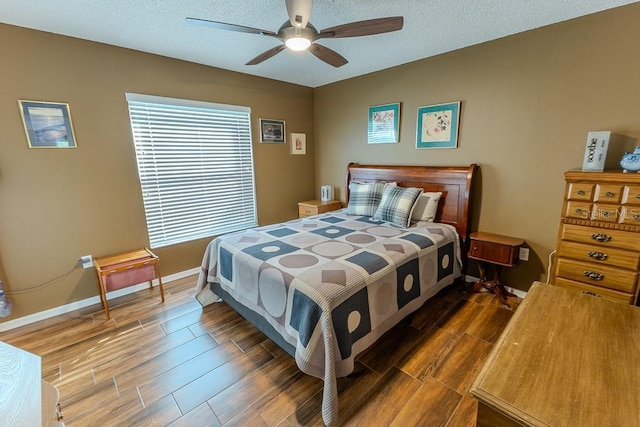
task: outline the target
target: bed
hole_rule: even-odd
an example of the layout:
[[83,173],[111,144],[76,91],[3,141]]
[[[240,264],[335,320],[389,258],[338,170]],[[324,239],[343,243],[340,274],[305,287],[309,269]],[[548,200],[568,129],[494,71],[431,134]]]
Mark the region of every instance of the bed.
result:
[[302,372],[324,379],[322,414],[325,424],[332,425],[337,421],[337,379],[353,372],[355,358],[386,332],[461,275],[471,221],[472,186],[478,166],[446,167],[363,165],[348,164],[345,184],[347,205],[345,209],[220,236],[211,242],[205,252],[196,290],[197,299],[204,305],[223,300],[292,356]]

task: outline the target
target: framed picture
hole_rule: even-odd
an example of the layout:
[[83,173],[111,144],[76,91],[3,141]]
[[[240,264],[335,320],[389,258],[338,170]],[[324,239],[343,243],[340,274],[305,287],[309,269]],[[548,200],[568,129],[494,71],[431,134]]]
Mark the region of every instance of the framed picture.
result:
[[453,102],[451,103],[428,106],[418,108],[417,126],[416,147],[418,149],[453,148],[457,148],[458,131],[459,123],[460,102]]
[[399,132],[400,104],[398,103],[375,106],[369,108],[368,121],[368,144],[391,143],[395,143],[399,142]]
[[44,102],[18,100],[29,148],[77,148],[68,104],[64,103]]
[[260,143],[285,143],[285,121],[280,120],[264,119],[259,119],[260,123]]
[[306,154],[306,134],[302,133],[291,133],[291,154],[302,155]]

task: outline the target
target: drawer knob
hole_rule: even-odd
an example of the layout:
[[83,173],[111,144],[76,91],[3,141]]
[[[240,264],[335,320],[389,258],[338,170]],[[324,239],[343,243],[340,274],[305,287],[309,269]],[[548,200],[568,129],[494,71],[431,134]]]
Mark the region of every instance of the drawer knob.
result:
[[[578,189],[577,194],[581,196],[585,195],[585,191],[583,190],[579,190]],[[639,195],[640,197],[640,194]]]
[[583,291],[579,291],[583,294],[596,297],[602,297],[599,294],[595,293],[596,292],[581,290]]
[[602,261],[607,259],[608,258],[608,254],[601,252],[594,251],[590,251],[589,253],[588,251],[588,256],[596,260],[600,260]]
[[598,281],[599,281],[603,280],[605,276],[603,274],[592,271],[584,271],[584,276],[591,280]]
[[636,198],[640,199],[640,194],[639,192],[636,196]]
[[633,213],[632,218],[635,220],[640,220],[640,214],[634,214]]
[[602,213],[603,217],[607,218],[611,216],[611,212],[609,211],[603,211]]
[[584,211],[580,208],[576,208],[575,211],[576,214],[582,214],[583,212]]
[[591,237],[592,239],[597,241],[600,242],[608,242],[611,240],[611,236],[604,234],[599,233],[595,233],[591,235]]
[[608,197],[613,197],[615,194],[612,192],[609,191],[605,193],[605,196]]

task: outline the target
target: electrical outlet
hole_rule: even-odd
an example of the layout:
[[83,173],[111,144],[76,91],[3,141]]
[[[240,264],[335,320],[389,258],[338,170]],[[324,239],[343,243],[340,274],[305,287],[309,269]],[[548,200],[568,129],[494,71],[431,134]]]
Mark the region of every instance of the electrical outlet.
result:
[[93,262],[92,255],[85,255],[80,258],[80,262],[82,263],[82,267],[85,269],[93,267]]
[[525,248],[521,247],[519,250],[519,259],[523,261],[528,261],[529,259],[529,248]]

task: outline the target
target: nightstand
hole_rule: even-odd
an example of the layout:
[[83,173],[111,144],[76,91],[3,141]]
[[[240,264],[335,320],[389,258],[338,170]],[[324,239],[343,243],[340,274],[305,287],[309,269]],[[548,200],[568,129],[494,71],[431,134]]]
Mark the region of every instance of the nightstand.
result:
[[299,209],[299,218],[302,218],[323,213],[340,209],[342,208],[342,203],[338,200],[333,200],[324,202],[319,200],[310,200],[298,203]]
[[[477,260],[479,264],[480,278],[472,287],[472,292],[476,292],[484,288],[494,293],[500,300],[504,304],[508,306],[506,297],[515,295],[507,291],[501,279],[501,267],[512,267],[517,265],[518,259],[519,249],[524,243],[523,239],[489,233],[479,232],[470,233],[470,246],[468,258]],[[493,265],[495,271],[493,280],[488,279],[487,272],[487,264]]]

